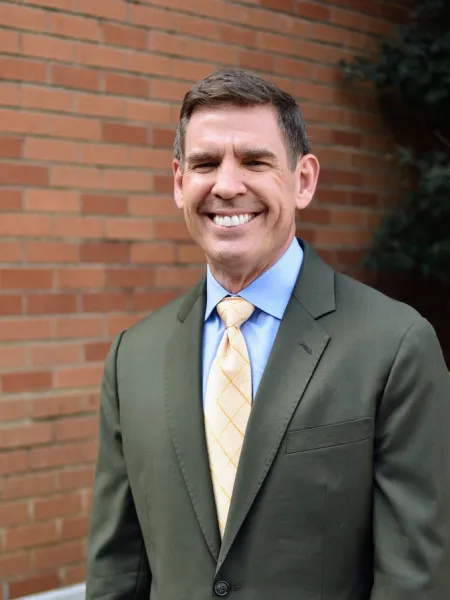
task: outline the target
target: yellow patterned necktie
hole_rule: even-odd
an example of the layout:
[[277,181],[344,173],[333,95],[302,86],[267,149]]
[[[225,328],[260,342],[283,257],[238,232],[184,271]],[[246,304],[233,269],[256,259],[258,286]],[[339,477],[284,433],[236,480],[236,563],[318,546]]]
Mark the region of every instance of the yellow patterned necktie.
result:
[[229,297],[221,301],[217,306],[218,313],[225,325],[225,332],[219,346],[211,368],[207,384],[205,407],[205,425],[207,446],[220,531],[223,536],[228,515],[236,474],[252,403],[252,390],[251,367],[246,343],[240,327],[251,315],[256,307],[241,297]]

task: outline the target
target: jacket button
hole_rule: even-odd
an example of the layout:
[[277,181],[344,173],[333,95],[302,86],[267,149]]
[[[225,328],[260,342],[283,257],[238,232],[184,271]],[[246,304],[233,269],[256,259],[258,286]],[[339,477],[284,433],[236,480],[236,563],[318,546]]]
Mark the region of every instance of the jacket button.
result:
[[230,590],[230,586],[228,582],[224,581],[220,581],[214,584],[214,591],[217,596],[222,597],[227,596]]

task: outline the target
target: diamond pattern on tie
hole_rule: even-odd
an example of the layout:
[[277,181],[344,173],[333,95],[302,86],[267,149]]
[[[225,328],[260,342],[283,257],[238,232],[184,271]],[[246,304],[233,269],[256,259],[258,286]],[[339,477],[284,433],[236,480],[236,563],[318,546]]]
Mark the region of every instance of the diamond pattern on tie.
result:
[[205,428],[207,445],[220,531],[223,536],[230,506],[236,474],[252,403],[251,367],[246,343],[240,328],[254,311],[254,306],[241,297],[224,298],[217,306],[218,313],[225,325],[225,332],[212,365],[207,384],[205,408]]

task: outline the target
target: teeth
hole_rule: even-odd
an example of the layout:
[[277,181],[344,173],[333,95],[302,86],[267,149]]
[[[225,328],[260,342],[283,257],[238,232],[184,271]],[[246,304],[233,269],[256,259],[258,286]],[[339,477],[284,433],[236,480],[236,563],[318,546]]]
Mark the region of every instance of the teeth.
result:
[[214,216],[214,223],[219,226],[224,227],[235,227],[246,223],[250,221],[254,218],[253,214],[248,213],[246,214],[227,216],[223,217],[218,215]]

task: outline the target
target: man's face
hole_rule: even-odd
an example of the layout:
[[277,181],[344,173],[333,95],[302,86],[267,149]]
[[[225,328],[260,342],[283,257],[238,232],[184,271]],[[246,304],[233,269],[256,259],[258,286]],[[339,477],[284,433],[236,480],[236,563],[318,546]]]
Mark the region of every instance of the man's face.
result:
[[295,169],[291,170],[285,142],[279,127],[276,109],[268,105],[246,107],[229,106],[197,109],[192,116],[186,131],[184,166],[174,160],[175,188],[175,199],[178,206],[183,209],[188,228],[193,238],[205,252],[212,270],[236,275],[251,281],[278,260],[294,238],[296,208],[304,208],[312,198],[319,169],[311,171],[311,160],[314,166],[318,161],[310,155],[300,158]]

